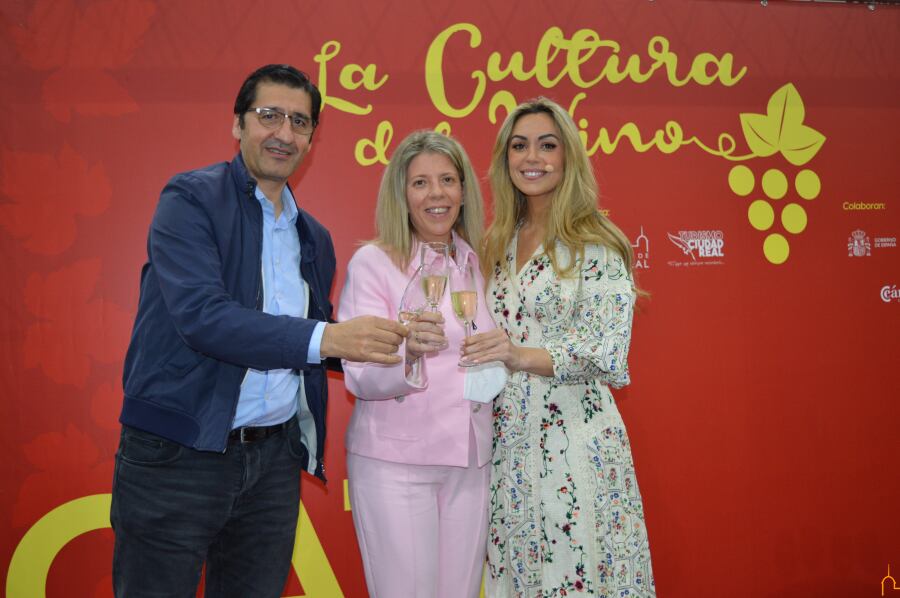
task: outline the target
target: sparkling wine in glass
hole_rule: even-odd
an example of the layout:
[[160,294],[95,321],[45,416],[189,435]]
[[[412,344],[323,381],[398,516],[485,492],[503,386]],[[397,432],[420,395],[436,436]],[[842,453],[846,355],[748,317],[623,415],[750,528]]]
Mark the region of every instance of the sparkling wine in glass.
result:
[[449,249],[447,243],[431,242],[422,244],[420,258],[421,285],[430,311],[436,312],[443,296],[447,285],[449,262]]
[[[478,296],[476,282],[472,266],[467,262],[458,266],[451,267],[449,272],[451,299],[451,303],[456,316],[464,326],[466,339],[470,336],[473,325],[477,312]],[[478,365],[462,357],[457,365],[467,367]]]

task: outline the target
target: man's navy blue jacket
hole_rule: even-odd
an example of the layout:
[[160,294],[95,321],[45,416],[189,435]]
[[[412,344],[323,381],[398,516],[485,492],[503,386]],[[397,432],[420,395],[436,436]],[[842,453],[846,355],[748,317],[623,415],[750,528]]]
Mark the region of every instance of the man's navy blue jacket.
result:
[[302,386],[313,422],[301,420],[302,435],[310,458],[305,469],[324,479],[322,461],[325,436],[327,385],[324,365],[306,363],[309,340],[317,321],[330,321],[333,307],[328,299],[335,271],[335,253],[329,232],[301,208],[296,222],[301,248],[301,274],[308,287],[308,319],[267,314],[262,311],[262,209],[254,195],[256,186],[238,153],[234,160],[174,176],[163,190],[148,236],[148,261],[142,269],[139,306],[123,371],[124,400],[120,422],[158,435],[199,450],[224,451],[237,406],[241,383],[248,369],[295,368],[304,374]]

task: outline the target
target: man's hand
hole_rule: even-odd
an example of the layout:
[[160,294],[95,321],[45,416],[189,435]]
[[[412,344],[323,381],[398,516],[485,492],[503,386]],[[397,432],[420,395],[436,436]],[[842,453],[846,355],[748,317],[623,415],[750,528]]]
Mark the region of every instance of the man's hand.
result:
[[403,358],[397,354],[400,345],[408,333],[407,329],[398,322],[373,316],[361,316],[336,324],[327,324],[323,333],[320,348],[321,357],[336,357],[356,362],[369,362],[390,365],[400,363]]

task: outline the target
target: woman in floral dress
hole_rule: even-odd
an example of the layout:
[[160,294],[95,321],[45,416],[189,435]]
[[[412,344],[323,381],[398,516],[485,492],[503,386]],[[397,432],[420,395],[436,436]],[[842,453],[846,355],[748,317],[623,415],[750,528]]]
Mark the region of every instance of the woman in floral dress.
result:
[[504,122],[494,148],[490,172],[496,218],[486,234],[484,264],[488,307],[499,329],[473,336],[462,352],[478,362],[501,360],[513,374],[495,405],[486,597],[545,598],[576,595],[633,598],[655,596],[647,533],[628,437],[609,388],[629,384],[627,361],[635,296],[630,242],[614,224],[597,211],[597,185],[587,155],[569,113],[548,99],[538,98],[517,107]]

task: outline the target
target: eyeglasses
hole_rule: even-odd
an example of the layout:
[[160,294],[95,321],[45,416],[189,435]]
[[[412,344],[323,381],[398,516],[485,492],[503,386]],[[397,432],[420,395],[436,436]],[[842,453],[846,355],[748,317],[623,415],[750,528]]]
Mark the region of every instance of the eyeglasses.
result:
[[298,114],[289,114],[278,110],[274,108],[262,107],[251,109],[247,112],[255,112],[259,121],[265,128],[276,129],[281,127],[287,117],[294,133],[304,135],[311,134],[316,127],[308,117]]

